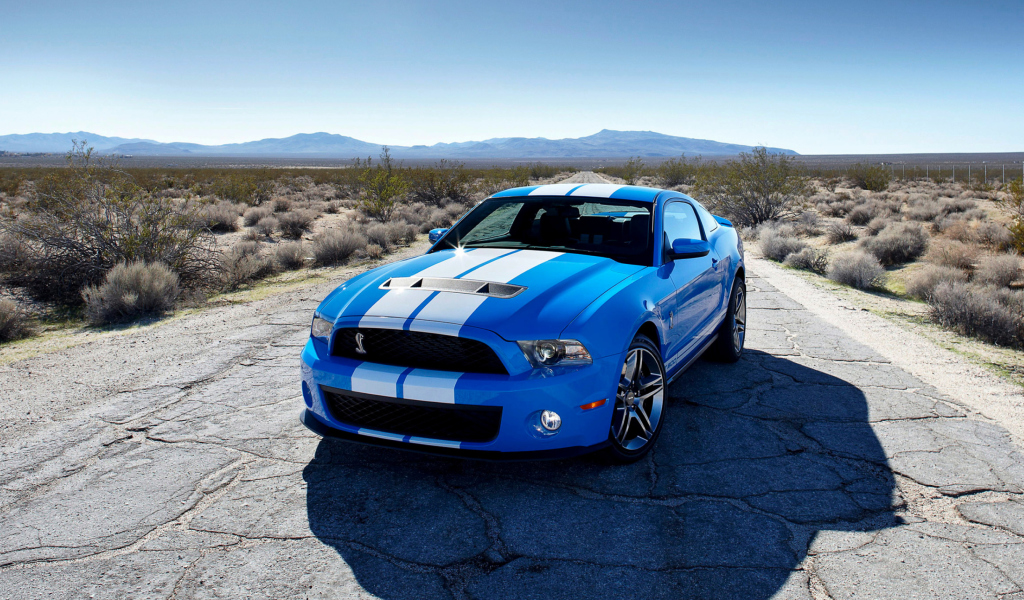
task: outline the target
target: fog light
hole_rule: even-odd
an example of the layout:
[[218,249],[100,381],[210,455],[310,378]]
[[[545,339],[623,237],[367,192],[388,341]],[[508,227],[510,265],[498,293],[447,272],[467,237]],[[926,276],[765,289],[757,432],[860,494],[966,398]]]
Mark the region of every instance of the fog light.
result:
[[559,415],[553,411],[543,410],[540,415],[540,422],[542,426],[545,429],[549,431],[557,431],[561,425],[561,419]]

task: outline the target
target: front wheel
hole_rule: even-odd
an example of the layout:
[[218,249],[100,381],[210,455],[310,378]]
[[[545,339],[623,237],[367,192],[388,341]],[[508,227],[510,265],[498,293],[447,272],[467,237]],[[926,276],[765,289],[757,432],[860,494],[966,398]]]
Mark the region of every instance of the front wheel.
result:
[[741,278],[737,277],[734,282],[726,316],[718,331],[718,337],[711,349],[710,355],[719,361],[733,363],[738,361],[744,347],[747,319],[745,281]]
[[627,463],[637,461],[649,452],[661,430],[665,405],[665,370],[658,350],[654,343],[645,336],[638,335],[631,343],[621,370],[609,436],[609,446],[606,451],[606,457],[616,463]]

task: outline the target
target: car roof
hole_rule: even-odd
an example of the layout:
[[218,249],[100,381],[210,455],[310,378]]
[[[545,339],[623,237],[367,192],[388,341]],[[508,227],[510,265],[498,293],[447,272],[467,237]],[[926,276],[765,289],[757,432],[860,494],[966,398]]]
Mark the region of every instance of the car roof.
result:
[[[513,188],[493,194],[491,198],[497,198],[531,196],[556,196],[588,198],[606,198],[647,202],[654,202],[660,194],[669,190],[640,186],[608,184],[588,184],[565,183],[534,186],[530,186]],[[677,192],[670,193],[682,195]]]

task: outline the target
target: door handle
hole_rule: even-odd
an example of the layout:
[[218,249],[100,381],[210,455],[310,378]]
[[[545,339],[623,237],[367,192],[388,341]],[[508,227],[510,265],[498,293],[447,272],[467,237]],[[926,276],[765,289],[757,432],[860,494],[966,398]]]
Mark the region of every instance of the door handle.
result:
[[716,269],[720,260],[713,257],[712,256],[711,262],[712,260],[712,267]]

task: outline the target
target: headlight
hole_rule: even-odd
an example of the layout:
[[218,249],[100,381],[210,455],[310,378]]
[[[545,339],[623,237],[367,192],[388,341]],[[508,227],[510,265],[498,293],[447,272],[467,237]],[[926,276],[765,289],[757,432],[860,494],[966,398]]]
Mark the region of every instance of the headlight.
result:
[[537,368],[555,366],[570,366],[592,364],[592,358],[584,346],[576,340],[535,340],[517,342],[530,363]]
[[327,343],[331,332],[333,329],[333,322],[327,320],[315,313],[313,319],[311,327],[311,336]]

